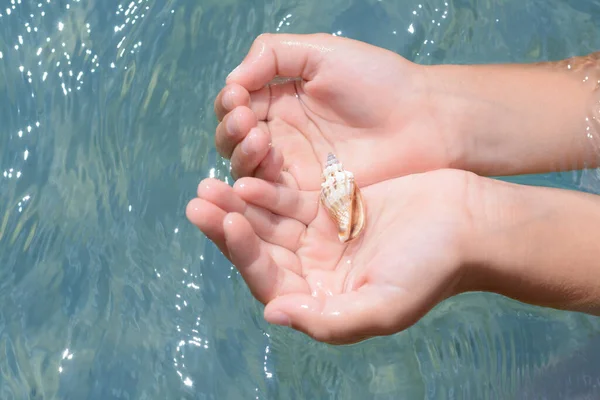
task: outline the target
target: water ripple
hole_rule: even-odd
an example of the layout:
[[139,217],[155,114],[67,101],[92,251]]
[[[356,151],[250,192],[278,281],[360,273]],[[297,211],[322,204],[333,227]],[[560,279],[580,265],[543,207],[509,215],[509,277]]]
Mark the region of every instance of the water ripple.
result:
[[[0,186],[0,399],[105,398],[275,398],[386,399],[401,396],[412,398],[494,398],[519,394],[528,399],[546,393],[592,395],[598,392],[598,366],[588,355],[598,353],[599,321],[586,316],[532,308],[494,296],[475,294],[446,301],[406,333],[341,348],[315,343],[302,334],[264,323],[261,305],[253,299],[240,277],[215,246],[185,220],[184,210],[200,179],[210,176],[230,183],[229,164],[218,156],[212,140],[216,125],[212,102],[227,74],[240,61],[254,37],[264,31],[295,32],[322,31],[368,41],[422,63],[535,60],[599,48],[597,1],[548,2],[445,0],[390,2],[339,0],[333,2],[148,0],[123,1],[13,0],[0,7]],[[518,178],[531,183],[578,188],[591,181],[584,176],[565,174],[561,180],[554,175]]]

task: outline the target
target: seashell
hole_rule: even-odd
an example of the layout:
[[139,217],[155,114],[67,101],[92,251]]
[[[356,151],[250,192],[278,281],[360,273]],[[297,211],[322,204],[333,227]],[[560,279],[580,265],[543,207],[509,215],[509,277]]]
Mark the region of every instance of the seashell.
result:
[[327,159],[322,175],[321,193],[320,199],[332,220],[337,224],[338,230],[338,236],[342,244],[359,236],[365,225],[365,209],[362,196],[359,188],[355,183],[354,176],[351,172],[344,170],[343,166],[338,160],[333,153],[329,153]]

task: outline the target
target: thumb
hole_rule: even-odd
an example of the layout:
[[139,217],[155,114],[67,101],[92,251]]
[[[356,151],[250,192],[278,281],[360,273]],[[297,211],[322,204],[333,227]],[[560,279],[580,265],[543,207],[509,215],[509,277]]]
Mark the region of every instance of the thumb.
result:
[[301,78],[307,81],[312,80],[317,73],[319,63],[325,55],[333,51],[334,47],[331,43],[333,36],[326,34],[299,35],[295,34],[262,34],[256,38],[243,62],[231,72],[227,78],[226,84],[235,83],[239,84],[249,91],[255,91],[263,87],[277,76],[292,78]]

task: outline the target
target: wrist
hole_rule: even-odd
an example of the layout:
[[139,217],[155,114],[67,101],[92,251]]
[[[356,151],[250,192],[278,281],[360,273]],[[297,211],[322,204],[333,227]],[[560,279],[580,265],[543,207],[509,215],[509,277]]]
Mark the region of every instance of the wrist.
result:
[[512,184],[485,177],[478,177],[475,185],[471,185],[471,193],[469,197],[469,207],[472,220],[470,233],[465,245],[462,277],[459,287],[459,292],[483,291],[499,293],[503,293],[504,279],[509,277],[501,271],[517,261],[522,256],[517,250],[517,246],[527,247],[526,243],[515,243],[517,236],[513,234],[524,222],[528,218],[532,218],[533,214],[528,215],[527,187]]
[[530,304],[567,310],[600,313],[600,247],[596,244],[600,233],[600,199],[597,195],[551,188],[522,186],[482,177],[482,194],[479,198],[480,205],[473,213],[475,223],[460,284],[461,292],[480,291],[492,292]]
[[[439,124],[447,131],[448,141],[454,143],[453,163],[451,167],[468,170],[482,175],[491,176],[549,172],[594,166],[598,163],[597,151],[600,144],[600,128],[598,124],[600,95],[597,84],[600,80],[600,65],[587,59],[573,59],[571,69],[568,62],[554,63],[487,65],[438,65],[425,67],[429,88],[429,96]],[[588,132],[597,137],[591,141]]]
[[[518,195],[518,186],[493,179],[472,174],[468,188],[468,193],[465,204],[470,218],[469,230],[463,239],[460,280],[457,287],[457,293],[480,291],[499,292],[498,288],[489,285],[495,281],[491,279],[501,261],[498,258],[498,248],[505,246],[510,249],[510,243],[506,243],[506,235],[503,235],[511,224],[515,224],[523,212],[522,207],[516,199]],[[503,242],[501,244],[495,243],[493,239]]]
[[[477,101],[473,80],[469,75],[470,65],[432,65],[423,67],[424,80],[426,84],[427,102],[432,111],[433,118],[439,130],[443,132],[444,142],[446,143],[449,163],[448,167],[458,169],[475,172],[473,168],[469,168],[469,155],[476,151],[473,147],[473,138],[472,133],[478,113],[484,112],[482,104]],[[475,108],[479,112],[474,112]]]
[[466,71],[462,71],[463,67],[444,65],[418,65],[420,72],[420,86],[423,99],[422,103],[429,111],[430,118],[436,132],[440,134],[442,143],[445,147],[446,163],[445,167],[455,169],[470,171],[466,166],[468,137],[464,133],[470,121],[465,110],[469,109],[469,97],[460,89],[467,77]]

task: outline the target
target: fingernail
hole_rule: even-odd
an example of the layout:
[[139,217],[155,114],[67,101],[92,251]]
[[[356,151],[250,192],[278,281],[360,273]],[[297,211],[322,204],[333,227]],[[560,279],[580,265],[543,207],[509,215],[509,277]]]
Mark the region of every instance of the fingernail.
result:
[[251,143],[255,139],[257,135],[256,132],[252,132],[242,141],[241,148],[242,152],[247,155],[253,152],[252,148]]
[[279,311],[274,311],[276,312],[271,313],[268,318],[268,322],[272,324],[277,325],[291,327],[291,321],[289,317],[285,314],[284,313]]
[[232,70],[228,75],[226,78],[227,79],[229,79],[234,76],[240,71],[242,64],[240,64]]
[[222,99],[222,103],[224,108],[228,110],[232,110],[234,108],[233,105],[232,95],[230,92],[226,92],[228,93],[225,93]]
[[198,196],[201,197],[205,194],[205,192],[210,190],[211,188],[210,184],[207,182],[204,181],[199,184],[197,191]]
[[236,120],[235,115],[230,115],[227,119],[226,123],[227,131],[229,135],[233,136],[237,133],[238,127]]

